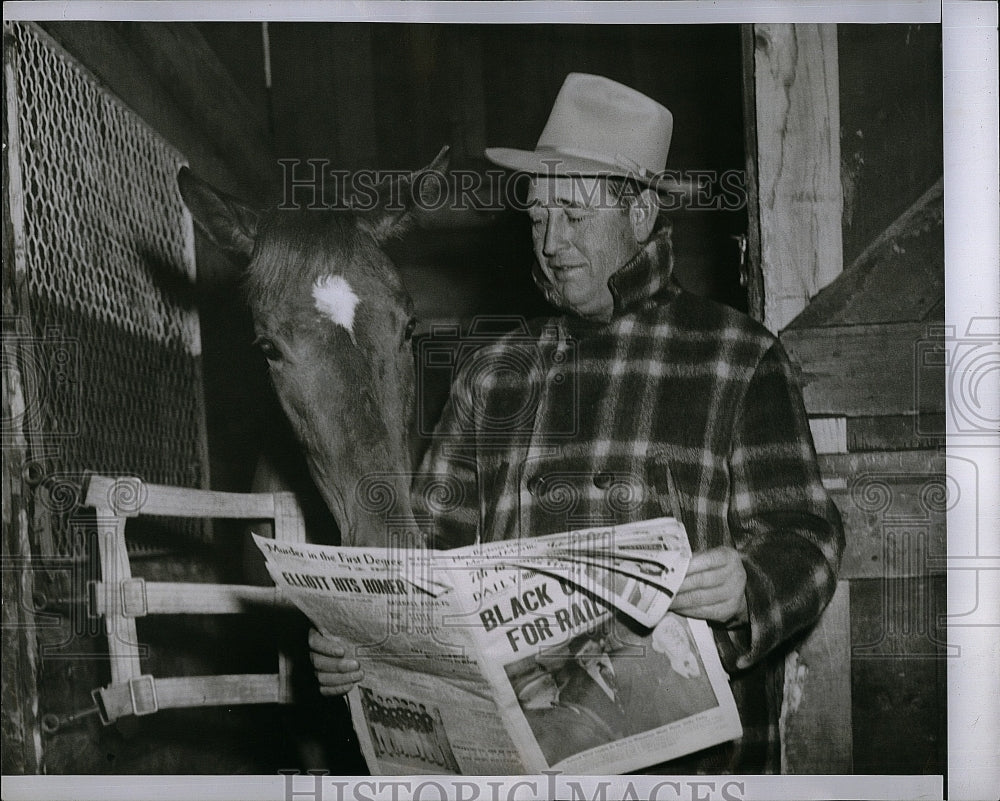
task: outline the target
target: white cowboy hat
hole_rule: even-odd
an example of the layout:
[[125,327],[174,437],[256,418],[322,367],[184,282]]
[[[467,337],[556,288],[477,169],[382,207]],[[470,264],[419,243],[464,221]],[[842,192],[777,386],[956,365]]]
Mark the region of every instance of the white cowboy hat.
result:
[[484,155],[493,163],[514,170],[539,175],[617,176],[631,178],[648,185],[661,185],[673,129],[673,118],[669,110],[652,99],[629,87],[601,76],[571,72],[563,83],[545,127],[533,151],[508,148],[487,148]]

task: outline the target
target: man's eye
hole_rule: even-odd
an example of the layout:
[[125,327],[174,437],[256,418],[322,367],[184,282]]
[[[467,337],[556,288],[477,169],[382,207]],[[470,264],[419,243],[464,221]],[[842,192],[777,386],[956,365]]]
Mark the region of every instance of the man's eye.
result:
[[566,210],[566,215],[569,220],[574,222],[582,220],[589,216],[588,210],[584,209],[579,209],[571,208]]
[[258,337],[253,343],[261,352],[268,361],[275,361],[281,359],[281,352],[272,340],[266,337]]
[[404,330],[404,342],[409,342],[412,338],[418,322],[417,317],[410,317]]

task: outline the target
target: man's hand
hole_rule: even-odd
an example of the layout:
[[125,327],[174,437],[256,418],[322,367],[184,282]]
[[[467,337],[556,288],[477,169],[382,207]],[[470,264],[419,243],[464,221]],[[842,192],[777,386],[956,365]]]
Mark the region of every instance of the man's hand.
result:
[[344,643],[338,638],[321,634],[317,629],[311,628],[308,639],[311,661],[317,677],[321,694],[329,696],[338,696],[347,694],[364,676],[359,664],[356,660],[347,657],[347,649]]
[[730,626],[748,623],[748,614],[745,595],[746,573],[739,553],[731,547],[723,546],[693,554],[686,576],[670,607],[671,611],[690,617],[720,622]]

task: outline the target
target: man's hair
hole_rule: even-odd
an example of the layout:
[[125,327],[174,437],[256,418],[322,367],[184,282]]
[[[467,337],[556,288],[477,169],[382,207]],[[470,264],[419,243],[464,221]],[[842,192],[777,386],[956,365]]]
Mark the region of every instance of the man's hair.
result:
[[[608,176],[606,180],[609,197],[623,213],[627,214],[634,203],[639,202],[642,194],[648,187],[634,179],[626,177]],[[653,229],[650,236],[654,237],[669,225],[664,214],[658,213]],[[655,189],[651,194],[651,201],[659,206],[662,213],[661,199]]]
[[627,210],[639,197],[644,188],[636,179],[613,176],[608,176],[606,179],[609,191],[609,195],[618,207]]

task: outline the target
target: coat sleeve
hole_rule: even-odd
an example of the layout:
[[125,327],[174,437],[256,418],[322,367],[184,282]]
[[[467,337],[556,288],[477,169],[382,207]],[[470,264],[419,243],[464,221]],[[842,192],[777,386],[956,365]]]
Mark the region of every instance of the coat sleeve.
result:
[[466,391],[466,382],[456,378],[420,466],[415,474],[411,489],[411,502],[416,520],[427,536],[427,546],[438,549],[445,549],[473,544],[477,538],[480,522],[480,501],[474,433],[471,429],[471,421],[464,421],[457,409],[470,408],[468,404],[456,403],[456,393]]
[[784,348],[776,341],[757,366],[735,420],[735,433],[730,459],[729,528],[747,574],[746,594],[750,625],[718,633],[717,639],[724,664],[732,673],[752,666],[783,642],[816,622],[834,592],[845,541],[840,515],[823,486],[800,390]]

